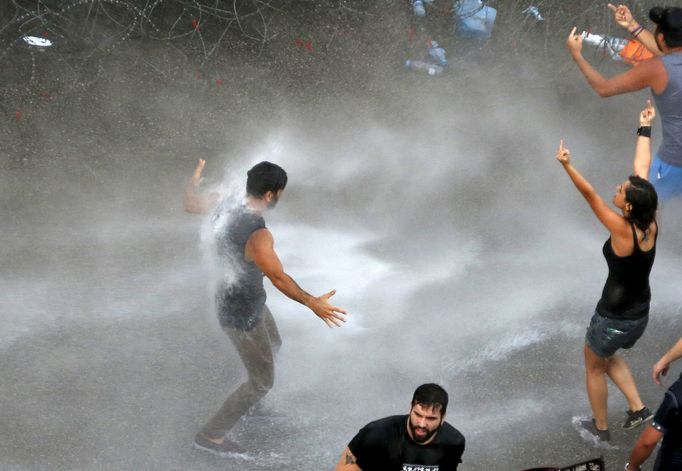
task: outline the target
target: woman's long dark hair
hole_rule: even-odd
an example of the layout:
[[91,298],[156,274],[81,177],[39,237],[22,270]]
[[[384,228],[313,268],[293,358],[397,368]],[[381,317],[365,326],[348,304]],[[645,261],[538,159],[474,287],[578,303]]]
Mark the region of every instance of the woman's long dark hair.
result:
[[647,231],[650,225],[655,219],[658,201],[657,193],[653,185],[648,181],[638,176],[632,175],[629,178],[630,184],[625,191],[625,201],[631,205],[631,209],[626,218],[642,231]]

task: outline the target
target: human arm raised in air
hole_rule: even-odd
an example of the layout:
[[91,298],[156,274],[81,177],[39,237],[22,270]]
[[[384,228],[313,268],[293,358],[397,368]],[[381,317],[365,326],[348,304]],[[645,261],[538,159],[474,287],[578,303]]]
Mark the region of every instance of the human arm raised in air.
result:
[[[635,153],[633,161],[633,168],[634,174],[648,181],[648,176],[651,163],[651,138],[643,135],[638,135],[636,140]],[[641,112],[639,118],[640,127],[650,127],[656,113],[649,99],[646,106]]]
[[270,232],[266,227],[253,232],[246,243],[245,258],[254,262],[258,267],[271,281],[276,288],[288,297],[308,307],[330,327],[341,326],[345,319],[346,311],[331,304],[329,300],[337,291],[333,290],[316,297],[306,292],[286,273],[274,249],[274,240]]
[[183,196],[183,207],[185,211],[197,214],[204,214],[211,210],[218,201],[218,195],[214,193],[207,195],[200,194],[198,190],[203,180],[202,174],[206,161],[200,158],[185,188]]
[[609,3],[608,8],[613,12],[616,23],[625,29],[631,34],[634,35],[635,39],[643,45],[654,54],[658,56],[662,55],[663,53],[658,47],[654,35],[649,31],[641,26],[634,18],[628,7],[622,4],[616,5]]
[[335,471],[363,471],[357,464],[355,457],[348,447],[346,447],[343,452],[339,461],[336,466]]
[[578,190],[583,196],[598,219],[609,231],[614,236],[619,237],[631,237],[629,225],[623,216],[617,213],[612,209],[608,205],[597,193],[592,186],[572,164],[570,150],[563,145],[563,140],[561,140],[559,148],[555,155],[556,159],[561,163],[564,169]]
[[582,45],[583,41],[582,34],[576,32],[577,28],[573,27],[566,41],[566,45],[580,70],[594,91],[602,97],[607,97],[637,91],[650,86],[656,93],[660,93],[666,88],[668,80],[663,62],[658,58],[654,58],[640,62],[637,66],[623,73],[607,79],[593,67],[589,63],[582,55]]

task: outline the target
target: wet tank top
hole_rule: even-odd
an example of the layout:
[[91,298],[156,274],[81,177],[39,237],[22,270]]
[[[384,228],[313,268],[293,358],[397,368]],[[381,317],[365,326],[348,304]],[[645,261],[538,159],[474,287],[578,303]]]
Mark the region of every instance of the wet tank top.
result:
[[235,273],[230,282],[224,281],[220,284],[216,293],[216,304],[221,325],[244,330],[251,330],[256,324],[260,317],[266,298],[266,294],[263,284],[263,273],[253,262],[245,260],[244,255],[247,241],[253,232],[266,227],[265,222],[261,215],[251,211],[242,205],[231,210],[227,216],[226,226],[217,237],[217,253],[220,258],[225,270],[231,270]]
[[668,76],[668,83],[666,88],[659,96],[652,92],[658,113],[661,118],[663,140],[657,152],[658,158],[671,165],[682,166],[682,53],[670,53],[661,57]]
[[649,276],[655,257],[657,230],[654,245],[651,249],[645,252],[640,249],[634,225],[631,223],[634,245],[633,253],[627,256],[619,257],[613,252],[610,236],[603,246],[603,254],[608,265],[609,273],[596,309],[601,316],[623,320],[630,320],[639,319],[649,314],[650,295]]

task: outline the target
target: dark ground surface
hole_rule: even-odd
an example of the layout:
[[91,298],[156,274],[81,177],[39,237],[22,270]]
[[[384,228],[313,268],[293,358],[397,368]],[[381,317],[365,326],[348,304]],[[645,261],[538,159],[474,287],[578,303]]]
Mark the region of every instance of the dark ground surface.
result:
[[[631,129],[633,115],[646,95],[599,100],[586,87],[562,47],[565,26],[574,22],[598,28],[614,28],[593,2],[546,2],[547,24],[534,25],[518,17],[519,1],[502,4],[495,37],[486,45],[474,47],[451,38],[448,16],[434,14],[417,24],[403,2],[298,2],[284,3],[268,25],[275,36],[264,44],[230,28],[219,54],[206,57],[196,36],[158,42],[136,32],[106,55],[86,41],[66,54],[24,53],[7,23],[2,31],[8,47],[0,74],[3,124],[0,128],[2,302],[0,312],[0,468],[9,469],[331,470],[346,442],[367,420],[403,411],[415,384],[435,377],[453,397],[448,419],[467,436],[463,470],[520,469],[546,464],[563,465],[604,454],[609,469],[621,469],[639,431],[618,431],[624,400],[613,392],[610,407],[615,449],[595,449],[581,439],[570,423],[574,416],[587,414],[581,352],[583,329],[596,298],[602,275],[597,242],[580,230],[588,215],[567,210],[582,204],[557,173],[549,174],[538,160],[552,157],[555,136],[544,138],[556,120],[564,138],[583,136],[597,158],[583,164],[604,191],[611,191],[614,169],[621,158],[610,153],[623,138],[614,129]],[[234,433],[250,449],[248,458],[215,459],[190,448],[192,436],[242,376],[236,355],[212,318],[199,246],[200,219],[181,212],[180,191],[197,157],[205,157],[215,170],[264,143],[271,129],[292,129],[313,176],[295,168],[288,201],[275,225],[294,220],[304,226],[370,230],[380,235],[363,249],[374,258],[401,265],[437,252],[438,241],[449,240],[448,226],[477,241],[479,263],[467,267],[463,279],[438,278],[409,293],[393,316],[378,315],[391,290],[373,289],[338,300],[377,315],[362,330],[329,334],[273,292],[270,297],[286,343],[278,359],[278,380],[265,405],[285,413],[285,418],[247,418]],[[653,293],[662,293],[646,335],[627,356],[647,404],[655,407],[663,392],[648,380],[651,364],[679,337],[679,310],[671,284],[679,275],[678,218],[673,210],[665,217]],[[397,155],[386,169],[364,160],[364,141],[378,122],[394,141],[407,134],[421,148],[450,134],[461,147],[453,153],[454,168],[435,154]],[[402,71],[402,60],[422,54],[421,42],[430,33],[450,52],[452,72],[436,81]],[[533,314],[520,314],[511,307],[551,285],[563,287]],[[426,182],[410,188],[411,174],[422,178],[429,167],[454,181],[443,196]],[[550,212],[568,212],[570,234],[552,239]],[[55,22],[64,30],[70,18],[89,25],[80,6]],[[292,254],[310,242],[294,235],[279,242]],[[435,307],[441,303],[462,316],[442,325]],[[590,58],[608,73],[621,70],[595,56]],[[206,44],[216,40],[224,25],[212,32],[206,23]],[[439,355],[410,354],[416,343]],[[351,184],[343,186],[334,176],[351,173]],[[485,171],[471,170],[480,148],[481,162]],[[470,305],[489,309],[470,318]],[[589,251],[570,243],[588,239]],[[367,194],[378,177],[385,185]],[[548,261],[531,257],[536,246]],[[5,19],[15,11],[3,4]]]

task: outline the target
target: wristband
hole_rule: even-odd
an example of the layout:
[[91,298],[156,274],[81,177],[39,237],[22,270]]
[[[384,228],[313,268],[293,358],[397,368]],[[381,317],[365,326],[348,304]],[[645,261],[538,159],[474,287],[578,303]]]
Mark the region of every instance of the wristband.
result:
[[651,138],[651,126],[640,126],[637,130],[637,135],[639,136]]
[[625,464],[624,470],[627,471],[641,471],[641,467],[639,466],[638,465],[636,469],[632,469],[629,467],[630,463],[629,462]]
[[631,31],[630,32],[630,33],[634,39],[635,38],[642,32],[644,26],[640,25],[638,27]]

